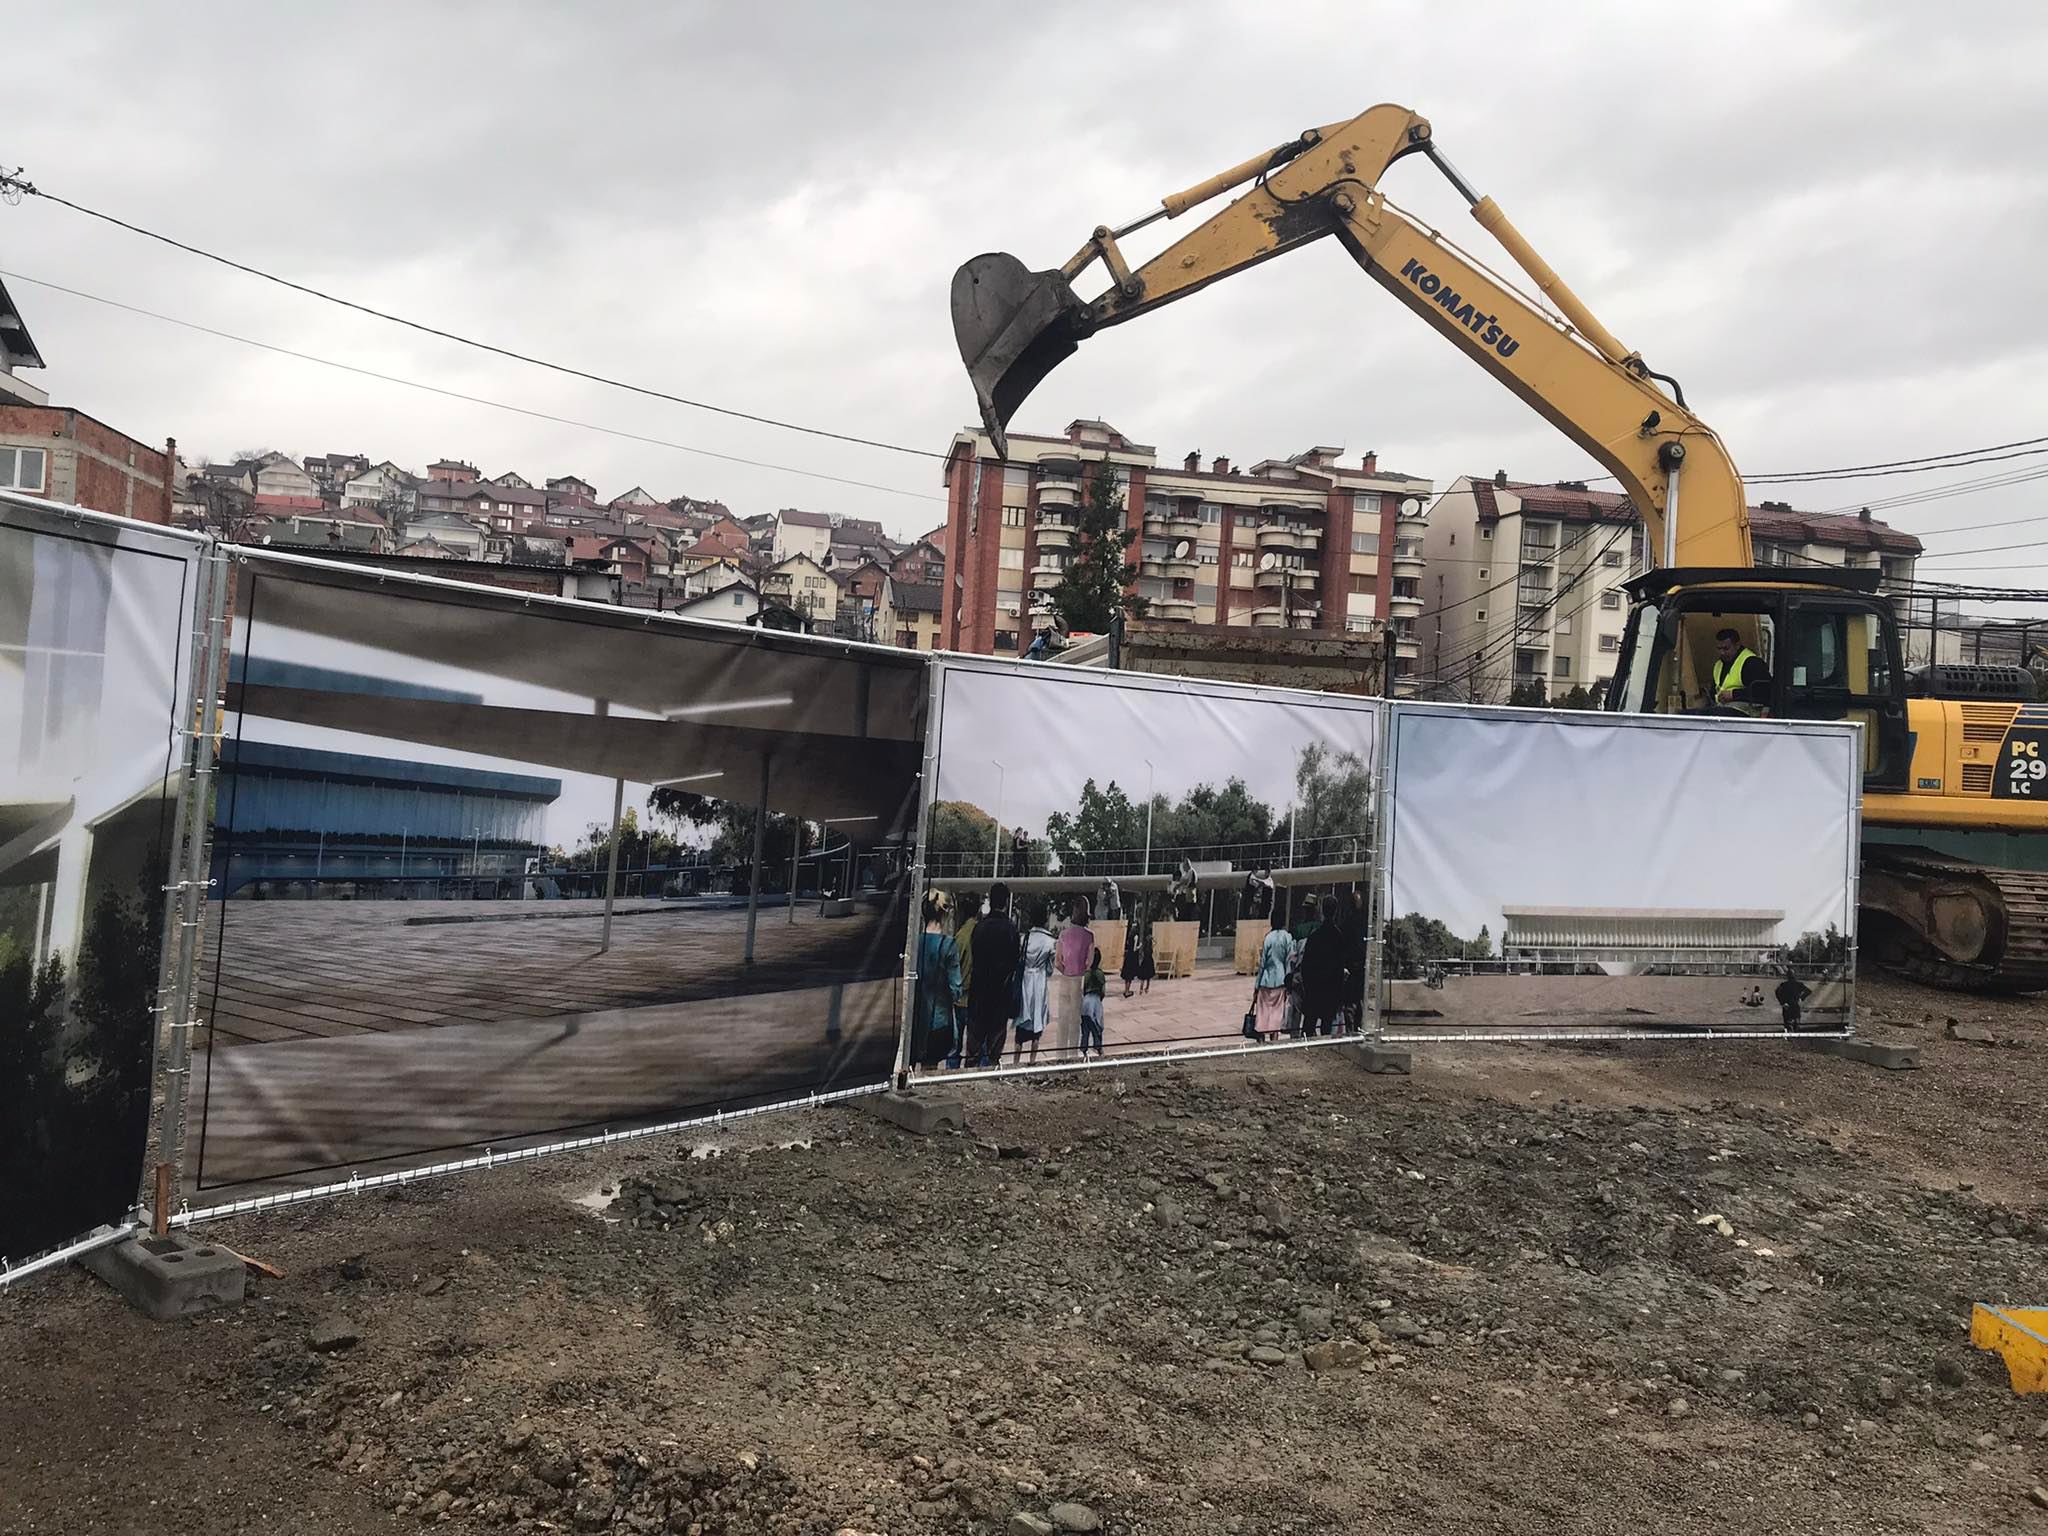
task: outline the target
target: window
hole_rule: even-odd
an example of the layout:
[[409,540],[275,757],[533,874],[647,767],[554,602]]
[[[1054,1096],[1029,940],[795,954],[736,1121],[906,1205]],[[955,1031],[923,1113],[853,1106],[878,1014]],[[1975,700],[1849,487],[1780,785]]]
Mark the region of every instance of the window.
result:
[[1622,605],[1622,594],[1617,591],[1608,591],[1601,594],[1601,606],[1603,610],[1612,611],[1619,611]]
[[1349,578],[1349,591],[1353,593],[1368,593],[1373,591],[1375,578],[1370,575],[1352,573]]
[[1553,676],[1558,679],[1565,679],[1571,676],[1571,663],[1569,657],[1561,655],[1554,658],[1553,669]]
[[1200,563],[1204,565],[1215,566],[1220,564],[1220,552],[1215,546],[1203,546],[1200,551]]
[[1234,568],[1248,569],[1253,565],[1254,557],[1252,551],[1242,550],[1233,550],[1231,563]]
[[1479,581],[1486,581],[1489,577],[1489,569],[1486,567],[1480,567],[1477,573]]
[[1420,579],[1412,577],[1400,577],[1393,580],[1391,588],[1391,595],[1400,598],[1421,598]]
[[1377,531],[1353,531],[1351,543],[1351,553],[1358,555],[1376,555],[1379,551],[1379,535]]
[[1603,553],[1602,562],[1605,567],[1615,569],[1622,568],[1625,558],[1622,552],[1618,550],[1608,550]]
[[1220,524],[1222,517],[1222,507],[1217,504],[1204,502],[1199,505],[1199,520],[1205,524]]
[[1021,547],[1004,547],[999,552],[999,568],[1010,570],[1022,570],[1024,561],[1024,552]]
[[1165,519],[1169,514],[1168,503],[1164,497],[1148,495],[1145,499],[1144,516],[1149,519]]
[[1015,492],[1021,495],[1028,491],[1030,483],[1030,472],[1029,468],[1006,467],[1004,471],[1003,488],[1006,493]]
[[1015,651],[1018,647],[1018,640],[1014,631],[999,629],[993,634],[993,649],[999,651]]
[[1482,527],[1479,531],[1479,536],[1482,541],[1491,541],[1493,537],[1493,530],[1489,527]]
[[1599,649],[1603,652],[1618,652],[1620,645],[1620,636],[1607,634],[1600,637]]
[[1002,526],[1007,527],[1023,527],[1026,519],[1025,507],[1005,505],[1002,510]]
[[1475,621],[1483,623],[1488,619],[1487,609],[1481,608],[1475,611]]
[[45,487],[45,451],[40,449],[0,447],[0,488],[40,493]]
[[744,602],[744,591],[736,586],[732,593],[732,604],[735,606],[742,606]]

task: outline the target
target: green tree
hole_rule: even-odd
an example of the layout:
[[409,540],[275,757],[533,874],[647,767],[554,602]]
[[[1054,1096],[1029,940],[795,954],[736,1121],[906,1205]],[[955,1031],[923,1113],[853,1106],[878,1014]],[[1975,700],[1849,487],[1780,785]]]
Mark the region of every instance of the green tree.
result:
[[1553,707],[1570,710],[1594,710],[1600,707],[1599,703],[1584,685],[1574,683],[1573,687],[1553,701]]
[[1784,964],[1816,967],[1845,965],[1849,958],[1848,938],[1831,922],[1824,932],[1805,931],[1792,945],[1779,947],[1778,958]]
[[1182,850],[1200,850],[1261,841],[1269,837],[1275,816],[1271,808],[1251,795],[1243,780],[1233,776],[1220,788],[1202,784],[1189,789],[1177,804],[1170,804],[1165,796],[1154,797],[1153,847],[1177,857]]
[[1076,525],[1075,553],[1050,595],[1050,602],[1068,632],[1106,633],[1118,614],[1138,615],[1143,613],[1143,601],[1129,596],[1126,590],[1136,577],[1138,568],[1126,558],[1135,534],[1126,524],[1124,495],[1107,460],[1096,463],[1089,477]]
[[1493,958],[1493,947],[1488,929],[1482,926],[1477,937],[1469,941],[1460,938],[1442,921],[1418,913],[1411,913],[1388,921],[1383,928],[1383,959],[1389,975],[1400,977],[1413,976],[1426,963],[1449,960],[1480,960]]
[[995,845],[996,829],[994,819],[986,812],[968,802],[940,801],[934,803],[927,831],[926,848],[928,854],[987,854]]
[[[1295,779],[1296,805],[1293,831],[1298,844],[1320,838],[1367,837],[1371,818],[1371,784],[1369,768],[1359,754],[1336,751],[1320,741],[1303,748],[1297,760]],[[1284,822],[1276,831],[1276,838],[1287,835]]]
[[1508,705],[1522,707],[1544,707],[1548,702],[1544,684],[1540,678],[1529,677],[1515,682],[1509,694]]
[[1074,813],[1055,813],[1047,819],[1046,840],[1065,865],[1085,855],[1141,847],[1144,836],[1144,807],[1134,801],[1113,781],[1100,788],[1092,777],[1085,782]]

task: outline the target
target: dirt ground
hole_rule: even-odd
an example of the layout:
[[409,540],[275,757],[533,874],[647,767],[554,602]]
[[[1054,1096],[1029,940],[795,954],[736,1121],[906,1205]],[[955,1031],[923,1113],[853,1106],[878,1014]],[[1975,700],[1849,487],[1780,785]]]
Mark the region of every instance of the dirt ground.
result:
[[[2048,1400],[2014,1398],[1996,1359],[1968,1346],[1971,1301],[2048,1302],[2048,1002],[1985,1003],[1870,981],[1858,1000],[1867,1031],[1922,1047],[1924,1070],[1892,1074],[1770,1044],[1425,1047],[1411,1077],[1369,1076],[1328,1051],[960,1086],[972,1133],[920,1141],[854,1108],[758,1118],[702,1147],[651,1142],[210,1227],[207,1234],[284,1270],[235,1312],[151,1326],[76,1271],[0,1294],[0,1531],[394,1532],[442,1522],[479,1530],[922,1535],[1062,1529],[1138,1533],[1643,1531],[2048,1532]],[[1995,1043],[1948,1039],[1948,1016]]]

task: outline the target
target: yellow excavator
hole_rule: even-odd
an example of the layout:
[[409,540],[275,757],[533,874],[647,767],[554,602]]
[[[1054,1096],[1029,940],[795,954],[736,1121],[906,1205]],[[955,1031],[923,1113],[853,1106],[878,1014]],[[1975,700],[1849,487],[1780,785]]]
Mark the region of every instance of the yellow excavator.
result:
[[[1100,226],[1061,268],[1034,272],[1010,254],[986,253],[962,265],[952,282],[953,325],[989,433],[1003,455],[1006,426],[1028,393],[1084,339],[1272,258],[1333,235],[1367,274],[1602,464],[1641,515],[1653,568],[1627,583],[1633,604],[1607,708],[1641,713],[1710,707],[1715,633],[1731,627],[1766,661],[1770,678],[1749,711],[1787,718],[1860,720],[1864,728],[1860,945],[1879,962],[1940,986],[2025,992],[2048,988],[2048,706],[2035,705],[2032,678],[2021,668],[1931,665],[1908,677],[1895,614],[1875,569],[1755,567],[1743,483],[1720,439],[1689,410],[1682,389],[1606,329],[1488,198],[1480,196],[1440,152],[1427,121],[1405,108],[1381,104],[1346,122],[1314,129],[1174,195],[1123,226]],[[1380,184],[1392,163],[1419,154],[1435,164],[1542,297],[1530,296],[1388,199]],[[1248,189],[1161,253],[1133,269],[1117,242],[1248,184]],[[1077,296],[1072,281],[1099,260],[1111,286],[1091,303]]]

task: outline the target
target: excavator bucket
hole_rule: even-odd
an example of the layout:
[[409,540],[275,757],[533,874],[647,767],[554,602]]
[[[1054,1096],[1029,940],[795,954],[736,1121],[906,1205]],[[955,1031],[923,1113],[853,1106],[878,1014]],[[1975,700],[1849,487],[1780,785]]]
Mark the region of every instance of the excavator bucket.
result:
[[1006,428],[1010,418],[1039,382],[1076,349],[1079,341],[1090,332],[1088,310],[1059,270],[1031,272],[1017,258],[1004,252],[975,256],[960,267],[953,278],[951,303],[956,340],[976,393],[982,419],[1000,455],[1007,455]]

